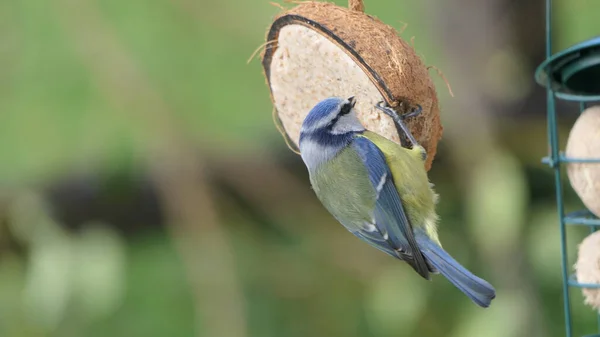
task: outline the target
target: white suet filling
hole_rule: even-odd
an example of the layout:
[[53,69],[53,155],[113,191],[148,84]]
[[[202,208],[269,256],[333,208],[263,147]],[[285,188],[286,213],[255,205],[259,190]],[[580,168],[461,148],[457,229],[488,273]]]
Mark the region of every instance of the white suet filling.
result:
[[356,109],[358,117],[366,128],[396,142],[400,141],[393,121],[374,107],[376,103],[383,100],[382,96],[363,70],[352,59],[346,52],[322,35],[311,29],[300,25],[289,25],[282,28],[279,33],[277,48],[273,55],[270,67],[270,82],[274,103],[282,123],[289,136],[297,145],[302,122],[312,107],[325,98],[335,96],[346,98],[350,96],[355,96],[357,100]]

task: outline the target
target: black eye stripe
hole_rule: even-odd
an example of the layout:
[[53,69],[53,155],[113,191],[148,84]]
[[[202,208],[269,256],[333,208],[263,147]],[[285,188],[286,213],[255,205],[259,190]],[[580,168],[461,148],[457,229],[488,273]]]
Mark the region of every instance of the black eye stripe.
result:
[[338,117],[339,116],[347,115],[351,111],[352,107],[353,106],[349,103],[342,105],[339,115],[338,113]]
[[340,112],[328,123],[327,128],[330,129],[336,124],[339,119],[340,118],[345,115],[349,114],[352,108],[352,105],[349,103],[342,105],[340,109]]
[[328,129],[331,129],[335,124],[341,116],[341,114],[339,114],[329,122],[327,126]]

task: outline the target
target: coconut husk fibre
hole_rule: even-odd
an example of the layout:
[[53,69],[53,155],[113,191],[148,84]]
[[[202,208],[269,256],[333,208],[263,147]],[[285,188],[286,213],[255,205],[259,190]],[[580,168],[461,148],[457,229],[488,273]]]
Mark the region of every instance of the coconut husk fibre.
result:
[[[582,113],[574,124],[570,132],[565,152],[568,157],[586,159],[600,158],[600,106],[594,106],[587,109]],[[575,191],[588,209],[597,216],[600,216],[600,163],[569,163],[567,167],[567,171],[571,186]]]
[[263,53],[263,67],[276,113],[288,138],[297,146],[302,122],[312,107],[325,98],[333,96],[343,97],[356,96],[358,117],[366,128],[400,144],[399,132],[391,118],[373,107],[382,100],[401,114],[408,112],[418,104],[424,109],[418,117],[406,119],[406,123],[417,140],[429,153],[425,168],[430,168],[437,149],[437,143],[442,136],[437,95],[427,69],[412,47],[398,36],[395,30],[372,16],[328,3],[306,2],[277,15],[267,34],[267,41],[275,41],[268,44]]
[[[586,237],[579,246],[578,253],[578,257],[575,266],[577,280],[579,283],[594,284],[600,284],[600,232],[594,232]],[[588,288],[581,288],[585,299],[585,303],[600,312],[600,289]]]

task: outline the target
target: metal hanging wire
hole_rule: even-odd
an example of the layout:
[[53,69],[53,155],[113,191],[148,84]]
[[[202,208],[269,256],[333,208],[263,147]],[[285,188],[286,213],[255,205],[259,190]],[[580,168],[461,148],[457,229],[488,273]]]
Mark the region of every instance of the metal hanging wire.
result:
[[[561,244],[563,293],[566,336],[572,337],[572,317],[569,291],[571,287],[580,288],[600,288],[600,284],[587,284],[579,283],[574,275],[569,275],[569,269],[567,247],[567,225],[586,226],[593,232],[600,227],[600,219],[587,210],[577,211],[565,215],[563,195],[563,187],[561,183],[561,163],[600,163],[600,158],[588,159],[566,157],[559,149],[555,99],[579,102],[581,114],[586,108],[588,103],[594,101],[600,101],[600,79],[598,75],[600,71],[600,37],[591,39],[552,55],[552,0],[546,0],[546,25],[545,29],[546,37],[546,59],[536,70],[535,79],[541,85],[546,87],[547,93],[547,135],[550,148],[549,155],[541,160],[554,170],[554,178]],[[600,314],[598,320],[598,333],[583,337],[600,337]]]

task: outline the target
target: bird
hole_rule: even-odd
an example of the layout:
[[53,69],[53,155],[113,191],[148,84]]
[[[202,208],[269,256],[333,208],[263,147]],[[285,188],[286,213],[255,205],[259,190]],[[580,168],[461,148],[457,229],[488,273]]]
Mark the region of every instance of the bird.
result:
[[438,202],[438,196],[429,180],[425,167],[426,151],[415,139],[403,120],[420,113],[420,106],[412,113],[399,115],[382,101],[375,106],[393,119],[411,144],[403,146],[365,128],[358,119],[355,107],[357,99],[353,96],[348,98],[330,97],[321,100],[309,111],[301,126],[299,142],[300,155],[307,169],[311,186],[318,199],[328,212],[351,233],[378,250],[407,263],[424,279],[431,280],[431,274],[441,274],[480,307],[487,308],[496,295],[494,287],[465,268],[443,249],[438,236],[437,225],[439,218],[435,209]]

